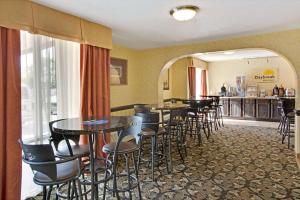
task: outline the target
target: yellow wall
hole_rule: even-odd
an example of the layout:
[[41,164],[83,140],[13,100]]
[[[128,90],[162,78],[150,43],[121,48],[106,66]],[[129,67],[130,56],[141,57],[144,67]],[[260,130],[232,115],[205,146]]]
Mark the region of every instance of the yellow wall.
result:
[[[158,92],[158,85],[153,84],[155,78],[157,83],[158,83],[159,74],[163,67],[168,67],[182,55],[188,55],[193,53],[206,52],[210,52],[248,48],[258,48],[269,49],[281,54],[287,58],[295,68],[299,75],[300,72],[300,57],[298,52],[300,52],[300,29],[288,31],[251,36],[216,41],[194,44],[152,49],[142,50],[138,52],[139,59],[145,75],[144,80],[145,84],[144,87],[147,93],[141,97],[141,100],[156,102],[160,99],[161,101],[161,96],[159,96],[162,92]],[[297,107],[300,107],[298,101],[297,102]],[[300,94],[298,89],[296,94]]]
[[[185,57],[178,60],[169,68],[170,80],[170,89],[168,90],[163,90],[163,99],[176,98],[187,98],[188,96],[188,83],[187,68],[192,65],[191,64],[191,60],[192,62],[194,67],[197,67],[203,69],[207,69],[208,67],[208,63],[196,58],[186,57]],[[163,71],[161,75],[161,79],[159,79],[159,87],[163,87],[162,79],[163,81],[166,77],[167,71]]]
[[122,85],[118,86],[114,85],[111,85],[111,107],[132,104],[137,103],[141,103],[137,100],[139,99],[139,95],[143,95],[139,93],[139,88],[143,88],[140,84],[140,78],[141,74],[139,73],[139,69],[140,67],[138,63],[137,55],[137,51],[124,47],[116,45],[113,45],[113,49],[111,51],[111,57],[115,57],[125,59],[128,61],[127,67],[128,73],[128,84],[126,85]]
[[[124,58],[128,57],[129,77],[129,85],[127,86],[112,86],[112,105],[123,105],[130,101],[135,102],[156,103],[160,100],[162,100],[162,88],[158,86],[159,75],[164,67],[167,68],[171,66],[176,60],[194,53],[205,52],[225,51],[229,50],[251,48],[256,48],[268,49],[280,54],[287,58],[295,68],[298,75],[300,72],[300,58],[299,54],[300,50],[300,29],[287,31],[250,36],[200,43],[159,48],[140,50],[133,50],[116,46],[115,45],[112,51],[112,56],[117,56],[119,55]],[[300,108],[297,97],[297,108]],[[129,97],[125,97],[125,95],[133,95]],[[134,74],[138,76],[131,80],[134,77]],[[300,94],[299,89],[296,94]],[[297,83],[299,86],[299,78]],[[128,94],[127,91],[131,91]],[[117,98],[121,96],[123,98]],[[123,87],[124,90],[120,89]],[[135,71],[136,68],[138,72]]]
[[190,62],[190,58],[182,58],[174,63],[171,67],[172,71],[172,83],[173,81],[172,88],[172,97],[175,98],[187,98],[188,91],[187,90],[188,85],[187,82],[187,67],[189,66]]
[[194,57],[192,59],[193,66],[196,67],[201,68],[203,70],[207,70],[208,68],[208,63],[204,61]]
[[[235,81],[236,77],[241,75],[246,76],[246,85],[253,85],[257,84],[261,89],[265,89],[271,92],[275,84],[279,85],[282,84],[286,88],[296,88],[297,82],[294,71],[289,64],[284,58],[280,57],[271,57],[269,58],[261,58],[238,60],[225,61],[213,62],[209,62],[208,68],[209,92],[211,94],[218,94],[223,84],[224,83],[233,87],[237,87]],[[254,79],[254,74],[255,74],[267,68],[277,69],[278,74],[278,78],[277,82],[269,83],[257,83]]]

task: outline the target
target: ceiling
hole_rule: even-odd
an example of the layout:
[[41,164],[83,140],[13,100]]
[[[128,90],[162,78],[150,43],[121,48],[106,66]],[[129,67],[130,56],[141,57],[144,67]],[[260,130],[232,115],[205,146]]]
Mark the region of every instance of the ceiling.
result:
[[277,54],[270,51],[264,50],[237,50],[233,51],[215,52],[208,53],[205,53],[201,54],[201,53],[192,55],[202,60],[209,62],[223,61],[234,60],[249,59],[258,58],[262,58],[278,56]]
[[[231,37],[292,29],[300,27],[300,0],[200,0],[58,0],[34,0],[35,2],[81,17],[91,21],[105,25],[112,28],[113,32],[113,42],[125,46],[139,49],[159,47],[220,39]],[[199,7],[200,11],[193,20],[186,22],[180,22],[176,21],[169,15],[169,11],[173,8],[182,5],[195,5]]]

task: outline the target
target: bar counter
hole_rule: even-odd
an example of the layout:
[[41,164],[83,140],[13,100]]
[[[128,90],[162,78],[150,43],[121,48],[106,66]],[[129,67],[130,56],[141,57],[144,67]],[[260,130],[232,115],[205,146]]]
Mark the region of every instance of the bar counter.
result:
[[[278,101],[280,97],[271,96],[261,97],[244,97],[234,96],[232,97],[221,97],[219,102],[223,105],[222,108],[224,118],[240,119],[247,120],[270,121],[280,121],[280,113],[278,107]],[[283,97],[286,98],[296,98],[294,97]]]

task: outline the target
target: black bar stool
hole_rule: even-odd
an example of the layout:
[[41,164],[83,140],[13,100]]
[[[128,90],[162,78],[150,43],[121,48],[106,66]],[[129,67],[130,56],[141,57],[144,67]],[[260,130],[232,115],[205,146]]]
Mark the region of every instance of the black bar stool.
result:
[[[57,160],[51,145],[49,144],[41,144],[37,145],[25,144],[20,140],[19,140],[24,154],[23,159],[24,162],[30,165],[34,175],[33,179],[34,183],[43,187],[43,200],[49,200],[53,186],[58,186],[56,190],[56,198],[61,197],[59,198],[71,199],[80,197],[82,200],[82,196],[81,185],[79,180],[80,172],[81,174],[80,158],[76,156],[66,158]],[[61,188],[66,185],[68,185],[68,195],[60,193]],[[78,190],[77,192],[76,181],[78,185]]]
[[[138,174],[138,169],[136,156],[135,154],[139,151],[140,147],[141,132],[142,122],[142,118],[137,116],[132,116],[132,120],[130,124],[118,133],[118,138],[117,142],[111,142],[103,146],[102,151],[107,154],[107,158],[113,155],[113,184],[112,188],[108,186],[108,190],[112,191],[114,196],[116,195],[117,199],[120,199],[119,193],[122,192],[124,193],[127,192],[129,193],[129,198],[132,199],[132,190],[138,187],[138,195],[141,200],[142,198],[140,186]],[[125,160],[125,173],[117,173],[117,165],[121,165],[119,157],[122,155]],[[127,177],[127,187],[118,187],[117,179],[123,178],[121,177]],[[130,170],[129,160],[132,160],[134,171]],[[135,140],[126,141],[124,139],[128,137],[133,137]],[[103,133],[106,134],[108,133]]]
[[[141,136],[142,136],[141,145],[138,157],[138,165],[139,167],[140,163],[141,160],[148,163],[151,163],[152,176],[152,180],[154,180],[154,170],[155,164],[159,164],[159,162],[165,162],[167,168],[167,172],[169,173],[168,160],[168,158],[166,146],[166,132],[164,128],[159,126],[165,122],[159,122],[159,117],[160,117],[158,112],[150,112],[146,113],[136,113],[136,116],[142,117],[143,122]],[[150,152],[151,158],[148,159],[144,158],[144,154],[146,145],[149,138],[150,140],[151,146],[151,150]],[[157,148],[159,147],[159,144],[161,148]],[[143,153],[143,158],[142,156]]]

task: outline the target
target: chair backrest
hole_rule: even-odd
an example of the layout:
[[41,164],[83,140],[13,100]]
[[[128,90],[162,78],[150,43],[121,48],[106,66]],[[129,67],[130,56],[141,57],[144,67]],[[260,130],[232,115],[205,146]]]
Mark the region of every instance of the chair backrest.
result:
[[136,116],[138,116],[142,118],[142,128],[149,128],[154,131],[157,132],[158,132],[159,126],[159,113],[155,112],[149,112],[147,113],[136,113]]
[[212,104],[216,106],[220,105],[219,104],[220,98],[219,96],[208,96],[208,98],[212,98],[212,102],[213,100]]
[[199,103],[199,108],[202,109],[208,107],[208,108],[211,107],[212,103],[213,105],[213,99],[204,99],[206,100],[201,100]]
[[137,144],[140,142],[140,135],[142,127],[142,118],[138,116],[133,116],[131,117],[131,121],[128,125],[128,126],[123,129],[119,135],[118,139],[118,143],[120,143],[123,139],[124,138],[129,136],[134,137]]
[[22,140],[19,140],[19,142],[23,151],[24,155],[23,156],[23,160],[24,162],[29,164],[33,172],[39,172],[44,174],[50,178],[54,181],[57,179],[57,168],[55,163],[46,165],[41,163],[46,162],[55,162],[55,156],[51,144],[24,144]]
[[139,105],[134,105],[134,109],[135,113],[143,113],[150,112],[150,107],[142,104],[137,104]]
[[172,109],[170,113],[170,120],[169,118],[170,122],[169,120],[170,123],[179,122],[185,122],[187,115],[188,110],[187,109],[183,109],[182,108],[178,109]]
[[[53,128],[53,124],[56,122],[58,122],[65,119],[58,119],[60,120],[56,120],[49,122],[49,127],[51,135],[50,137],[50,141],[53,142],[54,145],[56,150],[58,150],[59,143],[62,141],[66,140],[70,140],[74,142],[74,143],[78,145],[79,144],[80,136],[81,135],[63,135],[59,133],[57,133]],[[66,141],[68,145],[70,145],[69,142],[70,141]],[[72,151],[71,148],[70,151]]]
[[282,110],[284,115],[288,115],[287,114],[294,111],[295,107],[295,99],[283,98],[280,99],[281,103]]

